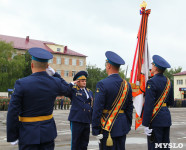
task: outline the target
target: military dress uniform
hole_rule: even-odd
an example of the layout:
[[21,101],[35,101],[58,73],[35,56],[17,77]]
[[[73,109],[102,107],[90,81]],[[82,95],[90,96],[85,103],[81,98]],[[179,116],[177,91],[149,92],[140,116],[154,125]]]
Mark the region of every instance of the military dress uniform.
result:
[[[57,132],[55,122],[52,114],[53,114],[54,101],[58,95],[64,95],[70,91],[71,87],[62,79],[57,78],[49,76],[45,71],[37,72],[30,75],[24,78],[17,80],[15,84],[14,91],[11,98],[8,110],[7,119],[7,142],[13,142],[19,139],[19,149],[22,150],[54,150],[54,140],[57,136]],[[45,50],[40,48],[31,48],[28,52],[32,55],[32,59],[39,61],[45,61],[52,58],[52,54]]]
[[[75,85],[74,85],[69,93],[67,97],[69,97],[71,100],[71,107],[68,119],[70,121],[71,137],[71,150],[87,150],[88,145],[89,141],[90,130],[90,126],[92,118],[92,108],[93,98],[93,94],[91,90],[85,87],[84,89],[80,89],[79,86]],[[86,79],[88,75],[87,72],[83,71],[80,71],[74,76],[73,81],[77,80]],[[61,77],[59,76],[58,76],[59,78]]]
[[[152,119],[152,115],[155,104],[165,89],[166,84],[168,79],[162,74],[164,73],[159,73],[154,75],[151,79],[147,81],[146,90],[145,101],[144,106],[143,123],[142,121],[143,126],[149,127],[152,129],[155,139],[155,140],[150,142],[149,137],[148,140],[148,150],[154,150],[155,148],[155,143],[169,143],[170,141],[169,137],[171,122],[171,115],[168,106],[173,106],[174,104],[173,90],[172,83],[166,98],[165,97],[165,101],[160,110],[157,114],[153,120]],[[165,68],[170,68],[170,66],[166,60],[165,60],[161,57],[157,55],[153,55],[153,64],[157,67],[163,70],[167,69]]]
[[[132,99],[132,92],[130,84],[128,82],[128,94],[126,98],[125,102],[122,108],[121,109],[121,113],[119,113],[112,128],[111,133],[111,137],[113,141],[113,146],[109,147],[110,146],[106,146],[106,141],[108,137],[108,132],[104,130],[102,130],[101,125],[101,117],[104,113],[105,118],[108,115],[103,111],[108,111],[112,109],[112,107],[113,103],[117,96],[120,89],[120,86],[123,81],[123,79],[118,75],[120,74],[111,74],[106,78],[102,80],[97,83],[96,88],[95,99],[93,108],[92,129],[92,134],[95,135],[99,135],[101,132],[103,135],[103,139],[101,140],[100,149],[107,150],[107,149],[112,150],[125,150],[125,146],[126,134],[128,134],[131,129],[132,121],[133,104]],[[106,54],[107,60],[110,64],[115,65],[120,65],[124,64],[124,60],[119,56],[113,52],[108,51]]]
[[[92,91],[87,88],[81,89],[76,85],[74,86],[73,87],[71,93],[69,96],[71,100],[71,105],[70,113],[68,119],[70,122],[71,134],[72,132],[71,139],[71,150],[87,150],[88,144],[89,143],[90,127],[92,116],[92,109],[91,105],[93,101],[93,95]],[[75,75],[73,79],[74,81],[79,79],[83,79],[80,77],[84,77],[87,78],[87,72],[83,71],[80,71]]]

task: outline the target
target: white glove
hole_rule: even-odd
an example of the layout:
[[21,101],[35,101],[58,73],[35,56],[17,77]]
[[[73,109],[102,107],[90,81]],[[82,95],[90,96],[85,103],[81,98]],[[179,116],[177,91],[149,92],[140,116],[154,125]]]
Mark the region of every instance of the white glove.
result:
[[55,70],[49,66],[48,67],[46,70],[46,72],[47,72],[49,76],[53,76],[55,74]]
[[152,131],[153,130],[148,128],[150,127],[146,127],[145,126],[144,131],[147,136],[151,136]]
[[96,139],[99,140],[103,139],[103,134],[100,134],[96,136]]
[[72,85],[76,85],[78,81],[79,83],[79,80],[78,80],[74,81],[71,82]]
[[11,145],[17,145],[19,141],[20,140],[15,140],[17,141],[11,142]]

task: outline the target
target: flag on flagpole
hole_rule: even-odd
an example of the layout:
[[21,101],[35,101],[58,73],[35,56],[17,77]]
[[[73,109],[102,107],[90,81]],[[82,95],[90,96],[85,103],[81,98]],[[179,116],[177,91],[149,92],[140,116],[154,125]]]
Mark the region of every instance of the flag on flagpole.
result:
[[130,82],[132,87],[133,103],[134,106],[136,111],[135,122],[135,129],[136,129],[142,124],[143,112],[144,97],[146,85],[146,83],[148,79],[151,74],[150,73],[151,66],[150,62],[150,56],[148,46],[147,28],[148,24],[148,17],[151,11],[150,9],[146,10],[146,6],[147,6],[146,2],[142,1],[144,2],[140,5],[141,7],[140,13],[142,16],[141,21],[137,37],[137,44],[134,56],[133,64],[131,72]]

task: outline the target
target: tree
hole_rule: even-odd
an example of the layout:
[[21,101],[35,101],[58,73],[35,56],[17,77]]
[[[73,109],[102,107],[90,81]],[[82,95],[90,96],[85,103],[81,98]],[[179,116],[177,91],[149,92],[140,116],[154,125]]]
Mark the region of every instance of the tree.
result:
[[89,65],[87,67],[88,74],[87,83],[87,87],[91,89],[93,92],[94,93],[95,91],[97,82],[107,77],[106,71],[102,70],[101,69],[101,68],[96,67],[96,65],[93,66]]
[[[108,76],[106,72],[106,69],[102,70],[102,69],[97,67],[96,65],[92,66],[93,65],[88,65],[87,68],[88,74],[87,83],[87,87],[91,89],[93,92],[94,93],[95,93],[96,87],[97,82],[107,77]],[[124,70],[120,69],[119,74],[122,79],[125,79]]]
[[28,52],[28,50],[25,54],[25,64],[24,73],[24,77],[28,76],[32,74],[31,65],[31,56]]
[[0,91],[2,91],[6,92],[8,88],[13,88],[16,80],[24,76],[23,73],[23,72],[25,65],[25,56],[23,55],[15,55],[15,50],[13,47],[12,43],[7,43],[3,41],[0,41]]
[[172,68],[168,70],[168,69],[165,70],[164,75],[169,78],[171,82],[173,85],[174,88],[174,76],[173,75],[177,73],[181,72],[182,68],[183,67],[179,67],[177,68],[172,69],[174,68]]

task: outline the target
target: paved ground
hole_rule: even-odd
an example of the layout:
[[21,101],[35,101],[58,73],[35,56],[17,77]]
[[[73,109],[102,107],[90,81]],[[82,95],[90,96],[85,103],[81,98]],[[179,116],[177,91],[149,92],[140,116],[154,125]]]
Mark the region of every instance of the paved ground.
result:
[[[55,118],[58,131],[58,136],[55,141],[56,145],[55,150],[70,150],[71,136],[69,122],[67,121],[68,113],[69,115],[69,110],[55,110],[54,113],[54,118]],[[183,147],[184,146],[181,150],[186,150],[186,108],[171,108],[170,111],[171,111],[173,124],[171,127],[171,133],[170,137],[171,139],[171,143],[183,143]],[[146,145],[146,137],[143,133],[143,127],[140,127],[136,132],[134,129],[134,121],[133,124],[131,132],[128,134],[126,144],[126,150],[147,150]],[[0,150],[18,150],[17,146],[12,146],[8,143],[6,141],[6,118],[7,112],[5,111],[0,111]],[[98,150],[98,143],[95,138],[91,134],[90,136],[90,140],[88,149],[91,150]],[[173,150],[175,149],[170,149]]]

